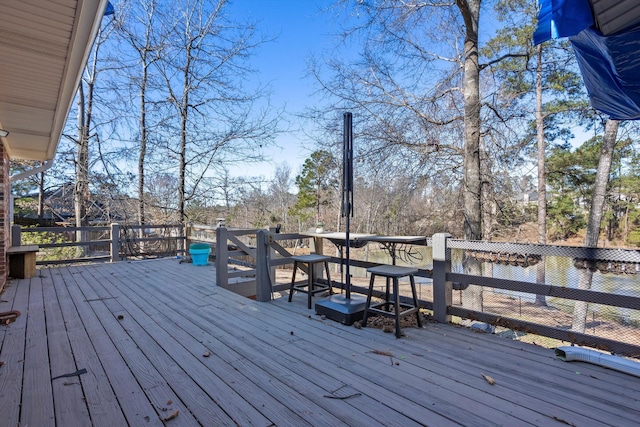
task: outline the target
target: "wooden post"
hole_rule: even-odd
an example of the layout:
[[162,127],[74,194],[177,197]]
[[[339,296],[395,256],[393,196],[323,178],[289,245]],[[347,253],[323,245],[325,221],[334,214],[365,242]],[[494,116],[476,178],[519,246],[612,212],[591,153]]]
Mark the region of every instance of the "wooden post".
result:
[[447,233],[438,233],[433,235],[433,272],[432,276],[433,282],[433,301],[434,319],[441,323],[449,323],[451,320],[451,315],[447,313],[448,307],[452,306],[452,286],[451,282],[446,280],[446,276],[451,270],[451,251],[448,247],[448,239],[452,236]]
[[219,226],[216,230],[215,263],[216,275],[216,285],[225,288],[228,286],[228,255],[227,232],[226,226]]
[[15,224],[11,226],[11,240],[10,242],[11,246],[15,247],[17,246],[21,246],[21,226],[19,225],[15,225]]
[[120,245],[120,238],[119,240],[120,232],[120,228],[118,223],[111,223],[111,250],[110,257],[111,262],[116,262],[121,261],[120,252],[119,253]]
[[271,234],[266,230],[258,230],[257,234],[256,253],[256,301],[266,302],[271,300],[272,285],[271,270],[269,263],[269,242],[272,238]]

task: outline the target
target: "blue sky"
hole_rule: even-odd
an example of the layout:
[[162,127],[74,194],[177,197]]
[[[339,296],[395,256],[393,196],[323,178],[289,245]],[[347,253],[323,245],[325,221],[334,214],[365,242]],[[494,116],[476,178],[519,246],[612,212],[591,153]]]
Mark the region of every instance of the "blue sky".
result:
[[[305,75],[307,71],[307,61],[312,54],[320,55],[333,41],[331,34],[336,29],[328,15],[320,12],[321,8],[329,5],[331,1],[299,0],[235,0],[230,5],[228,11],[234,16],[239,15],[257,23],[258,31],[263,35],[276,37],[275,41],[259,46],[251,65],[258,70],[260,81],[271,84],[272,90],[271,103],[276,107],[286,106],[287,113],[295,113],[302,110],[313,101],[313,94],[316,88],[313,81]],[[291,166],[292,176],[296,175],[305,159],[309,156],[310,150],[305,147],[304,135],[296,130],[299,126],[292,116],[288,116],[290,129],[276,138],[277,147],[264,149],[264,154],[271,160],[257,165],[242,165],[230,169],[233,176],[254,176],[263,175],[266,179],[271,178],[276,164],[286,162]]]
[[[336,42],[333,34],[339,31],[338,18],[330,13],[323,13],[322,9],[330,6],[335,0],[232,0],[228,7],[228,12],[235,18],[257,23],[258,32],[267,37],[275,37],[275,40],[259,47],[252,59],[252,65],[258,72],[257,78],[264,83],[269,83],[272,88],[271,104],[277,108],[286,107],[288,123],[282,124],[287,130],[276,137],[276,147],[263,148],[263,154],[268,160],[258,164],[245,164],[229,168],[233,176],[260,176],[270,179],[277,164],[285,162],[290,165],[293,178],[298,173],[304,161],[310,154],[313,148],[304,133],[299,130],[300,125],[292,115],[320,100],[314,93],[317,89],[315,82],[309,77],[305,77],[307,70],[307,61],[311,55],[320,56]],[[482,36],[486,38],[491,37],[497,23],[489,10],[485,10]],[[584,139],[577,131],[575,142],[582,143]]]

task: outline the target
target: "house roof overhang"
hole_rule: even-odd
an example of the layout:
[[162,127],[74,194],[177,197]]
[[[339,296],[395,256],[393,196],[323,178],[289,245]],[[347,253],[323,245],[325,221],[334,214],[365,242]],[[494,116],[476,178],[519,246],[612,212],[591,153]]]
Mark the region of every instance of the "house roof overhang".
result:
[[1,138],[10,158],[34,160],[51,160],[55,155],[74,96],[108,1],[104,0],[59,0],[53,1],[31,0],[3,0],[0,5],[0,128],[9,132],[9,136]]

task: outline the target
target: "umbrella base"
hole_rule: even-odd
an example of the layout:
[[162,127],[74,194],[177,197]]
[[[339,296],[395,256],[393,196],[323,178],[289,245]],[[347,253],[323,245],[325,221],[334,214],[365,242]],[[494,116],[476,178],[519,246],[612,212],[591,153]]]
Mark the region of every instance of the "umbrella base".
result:
[[365,304],[366,306],[366,297],[352,294],[350,299],[348,299],[343,295],[333,295],[326,299],[319,301],[315,304],[315,310],[316,314],[325,316],[330,319],[347,325],[351,325],[355,322],[363,319]]

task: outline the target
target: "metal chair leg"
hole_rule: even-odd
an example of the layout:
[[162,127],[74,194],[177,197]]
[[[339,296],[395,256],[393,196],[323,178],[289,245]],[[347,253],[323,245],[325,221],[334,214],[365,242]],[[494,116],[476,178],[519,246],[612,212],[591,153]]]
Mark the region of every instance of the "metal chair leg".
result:
[[291,302],[293,294],[295,282],[296,273],[298,265],[297,261],[294,261],[294,264],[292,278],[289,295],[288,302]]
[[369,289],[367,294],[367,298],[364,311],[362,323],[362,327],[366,327],[368,316],[368,310],[371,302],[373,286],[374,282],[375,274],[371,274]]
[[400,309],[399,282],[397,277],[393,277],[393,286],[395,313],[394,311],[395,319],[395,323],[396,337],[401,339],[400,316]]
[[414,275],[409,275],[412,292],[413,300],[414,307],[416,307],[416,315],[417,323],[418,327],[422,328],[422,322],[420,317],[419,306],[416,289]]

